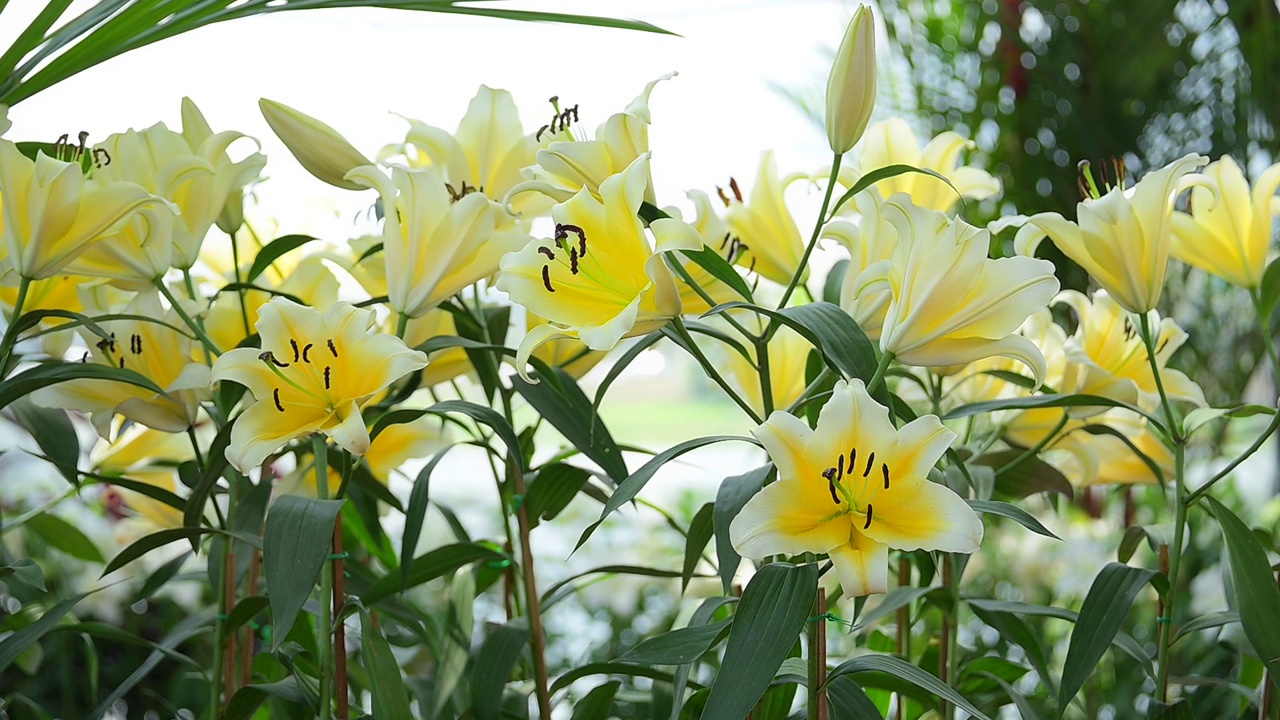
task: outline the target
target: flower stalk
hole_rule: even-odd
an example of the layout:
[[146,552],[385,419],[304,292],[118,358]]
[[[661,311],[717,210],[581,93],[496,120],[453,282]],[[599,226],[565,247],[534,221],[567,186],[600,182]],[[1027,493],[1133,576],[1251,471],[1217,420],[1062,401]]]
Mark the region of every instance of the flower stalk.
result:
[[[329,720],[332,712],[333,680],[333,654],[332,617],[329,599],[333,591],[333,560],[327,557],[321,572],[320,611],[317,623],[317,631],[319,647],[319,692],[320,704],[318,716],[320,720]],[[323,500],[328,499],[327,454],[325,435],[318,433],[312,433],[312,456],[313,456],[317,498]]]

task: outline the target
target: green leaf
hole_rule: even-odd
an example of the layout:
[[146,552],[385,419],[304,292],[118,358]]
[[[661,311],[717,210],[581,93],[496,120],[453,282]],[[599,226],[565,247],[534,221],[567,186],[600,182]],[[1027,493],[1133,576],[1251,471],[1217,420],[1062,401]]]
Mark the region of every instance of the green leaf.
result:
[[1190,702],[1185,699],[1180,699],[1172,705],[1166,705],[1157,701],[1153,700],[1147,714],[1148,720],[1196,720]]
[[1204,496],[1222,530],[1227,552],[1230,575],[1230,586],[1235,596],[1238,614],[1249,643],[1268,669],[1268,674],[1276,689],[1280,691],[1280,625],[1276,621],[1276,613],[1280,606],[1280,592],[1265,550],[1254,533],[1239,518],[1212,496]]
[[610,681],[594,688],[584,697],[574,704],[571,720],[607,720],[613,707],[613,701],[616,694],[621,685],[621,681]]
[[965,500],[975,511],[987,514],[993,514],[1011,519],[1037,534],[1058,540],[1062,540],[1050,531],[1036,518],[1020,508],[1007,502],[984,500]]
[[[1022,648],[1029,662],[1051,695],[1057,694],[1053,676],[1050,672],[1048,662],[1048,652],[1044,644],[1042,634],[1032,627],[1017,610],[1004,610],[999,601],[989,601],[978,599],[968,599],[968,603],[976,616],[989,626],[997,630],[1003,639]],[[1075,614],[1062,610],[1074,619]]]
[[562,463],[552,463],[542,467],[528,485],[524,503],[533,528],[541,521],[554,519],[574,499],[591,477],[591,473],[581,468]]
[[335,523],[344,501],[340,500],[323,500],[292,495],[283,495],[277,499],[268,511],[263,540],[263,572],[273,618],[273,651],[286,638],[317,581],[325,561],[331,550]]
[[436,453],[432,458],[419,472],[410,495],[409,505],[405,513],[405,522],[400,559],[400,567],[403,586],[408,586],[411,562],[418,543],[428,507],[430,477],[435,468],[452,446],[448,446]]
[[666,570],[642,566],[617,564],[601,566],[574,574],[554,584],[543,593],[542,606],[544,611],[562,599],[567,594],[573,592],[573,585],[577,580],[590,575],[607,574],[626,574],[649,577],[675,578],[681,576],[680,571]]
[[47,592],[42,568],[31,558],[19,558],[10,565],[0,566],[0,579],[13,575],[14,579],[42,592]]
[[406,584],[398,571],[391,572],[374,581],[360,596],[364,605],[373,605],[403,590],[443,576],[464,565],[483,560],[500,561],[508,558],[502,553],[485,545],[474,543],[459,543],[436,548],[416,558],[410,563],[409,578]]
[[298,234],[291,234],[274,239],[259,250],[250,269],[244,279],[245,283],[251,283],[257,278],[279,258],[285,254],[306,244],[317,239],[310,236]]
[[1119,631],[1139,590],[1156,575],[1155,571],[1110,562],[1096,576],[1085,598],[1072,633],[1062,673],[1058,701],[1060,717],[1086,680],[1097,668],[1098,662]]
[[760,569],[744,590],[727,644],[721,670],[713,682],[703,718],[740,718],[746,716],[768,688],[777,670],[790,652],[813,609],[817,591],[818,572],[816,564],[797,566],[784,563],[772,563]]
[[590,401],[572,378],[565,371],[541,366],[536,373],[540,382],[533,384],[518,378],[511,379],[513,386],[537,412],[569,441],[576,448],[595,463],[616,482],[620,482],[627,477],[627,467],[619,448]]
[[32,437],[43,454],[68,482],[76,485],[79,481],[79,474],[76,469],[79,461],[80,451],[78,436],[65,410],[60,408],[45,408],[34,405],[28,398],[12,404],[11,409],[15,420]]
[[0,386],[0,408],[3,408],[22,398],[30,395],[39,389],[75,379],[83,379],[121,382],[134,385],[164,395],[164,390],[148,378],[131,369],[124,369],[93,363],[47,363],[34,366],[5,380]]
[[368,679],[373,713],[379,720],[413,720],[408,693],[405,687],[400,667],[387,640],[373,624],[367,611],[361,611],[361,639],[364,663]]
[[247,685],[238,689],[226,706],[223,720],[249,720],[264,701],[271,697],[296,705],[305,707],[309,704],[307,696],[300,688],[297,676],[289,676],[282,680],[269,683]]
[[1240,617],[1238,613],[1229,611],[1221,611],[1199,616],[1189,621],[1180,627],[1170,643],[1171,647],[1184,637],[1194,632],[1240,622]]
[[718,488],[714,508],[713,521],[716,544],[717,563],[724,594],[730,593],[733,578],[741,561],[741,557],[732,546],[729,536],[729,528],[732,521],[738,514],[750,498],[760,491],[774,470],[774,466],[770,463],[741,475],[727,477]]
[[211,528],[191,528],[185,527],[162,530],[143,537],[131,544],[115,556],[102,571],[101,576],[105,576],[135,559],[154,549],[180,540],[187,539],[195,543],[199,537],[208,534],[216,534],[231,537],[255,547],[262,545],[257,537]]
[[475,574],[466,568],[459,568],[454,574],[449,587],[449,611],[442,635],[437,668],[432,689],[432,717],[438,717],[464,674],[470,657],[474,625],[474,608],[477,591]]
[[520,445],[516,433],[502,415],[490,408],[479,404],[460,400],[445,400],[424,409],[402,409],[389,412],[378,418],[370,432],[371,438],[376,438],[381,431],[390,425],[411,422],[427,414],[442,416],[457,414],[465,416],[492,429],[504,443],[512,460],[518,462],[520,457]]
[[907,173],[917,173],[931,176],[945,183],[955,191],[961,202],[965,202],[963,196],[955,187],[950,180],[937,172],[926,168],[920,168],[905,164],[894,164],[875,169],[860,176],[853,186],[848,189],[832,206],[829,217],[834,217],[841,206],[854,198],[857,194],[881,181]]
[[[184,510],[184,527],[197,528],[203,524],[205,506],[228,464],[225,451],[229,447],[231,433],[235,424],[233,420],[219,429],[205,455],[207,463],[199,479],[185,503]],[[198,546],[193,538],[192,545],[193,552],[198,552]]]
[[505,686],[523,649],[528,642],[530,632],[525,618],[516,618],[496,628],[483,643],[476,658],[472,674],[471,687],[472,705],[476,720],[498,720]]
[[37,534],[52,547],[75,558],[93,563],[104,563],[105,559],[95,544],[76,526],[56,515],[47,512],[30,518],[25,525]]
[[703,505],[695,515],[688,528],[682,571],[682,581],[681,586],[682,592],[687,589],[688,584],[693,575],[701,556],[713,534],[713,521],[714,503],[707,502]]
[[722,257],[712,248],[704,245],[702,250],[697,251],[681,250],[680,253],[735,291],[740,296],[749,302],[754,302],[752,292],[741,275]]
[[269,599],[262,595],[254,595],[240,599],[220,626],[221,637],[226,637],[250,621],[269,606]]
[[213,613],[209,611],[203,611],[186,617],[177,623],[169,633],[155,645],[159,646],[151,652],[141,665],[137,668],[109,694],[86,717],[101,718],[113,705],[147,677],[162,661],[169,660],[175,648],[193,638],[210,631],[212,627]]
[[[878,363],[876,348],[850,315],[836,305],[825,302],[815,302],[778,311],[741,302],[731,302],[718,305],[704,313],[704,317],[722,313],[735,309],[744,309],[769,317],[789,326],[821,351],[826,361],[846,378],[859,378],[867,382],[872,378]],[[889,406],[887,388],[879,387],[873,397],[883,405]]]
[[1225,417],[1234,419],[1248,417],[1260,414],[1274,415],[1277,409],[1258,404],[1242,404],[1228,408],[1197,408],[1187,413],[1183,421],[1184,433],[1189,435],[1202,425],[1217,419]]
[[148,577],[143,586],[135,596],[135,600],[148,599],[157,592],[172,579],[191,556],[191,553],[184,552],[179,555],[167,561],[158,568]]
[[733,617],[712,624],[683,627],[643,640],[618,658],[619,662],[647,665],[677,665],[694,662],[716,644],[732,624]]
[[64,599],[45,612],[38,620],[17,631],[0,641],[0,673],[4,672],[20,655],[54,628],[64,615],[81,600],[91,593],[81,593]]
[[1171,545],[1173,539],[1172,526],[1165,524],[1146,526],[1135,525],[1127,527],[1117,548],[1118,562],[1127,563],[1134,553],[1142,540],[1146,539],[1152,551],[1158,554],[1160,545]]
[[739,441],[757,444],[753,439],[736,436],[709,436],[683,442],[653,457],[634,473],[621,482],[615,491],[606,502],[599,519],[587,527],[581,535],[574,550],[580,548],[603,521],[616,510],[633,499],[661,467],[671,460],[697,448],[723,441]]
[[1166,432],[1162,419],[1133,405],[1102,396],[1082,394],[1047,394],[1025,397],[1010,398],[966,404],[953,409],[943,416],[942,420],[952,420],[979,414],[1011,409],[1030,409],[1054,407],[1118,407],[1130,410],[1144,417],[1161,432]]
[[[615,662],[596,662],[579,666],[560,675],[552,684],[549,690],[553,695],[563,690],[580,678],[596,674],[619,675],[625,675],[633,677],[642,677],[663,682],[671,682],[672,678],[671,674],[646,666]],[[692,682],[689,684],[700,689],[701,685]]]
[[1058,493],[1070,498],[1074,498],[1074,490],[1068,479],[1058,469],[1038,458],[1029,458],[1006,470],[1010,463],[1022,455],[1023,450],[1004,450],[983,455],[971,461],[975,465],[987,466],[1001,471],[995,478],[995,490],[1006,497],[1024,498],[1037,493]]
[[844,280],[849,268],[850,263],[849,259],[839,259],[831,268],[826,277],[821,298],[824,301],[838,306],[840,302],[840,297]]
[[863,630],[869,628],[877,621],[892,614],[900,608],[908,606],[919,599],[940,588],[930,587],[898,587],[886,594],[879,604],[872,610],[861,615],[858,619],[856,630]]
[[826,689],[832,720],[883,720],[883,716],[877,707],[855,681],[847,675],[843,675],[836,678],[828,684]]
[[841,676],[876,672],[885,673],[907,682],[947,701],[975,717],[990,720],[990,718],[975,707],[962,695],[952,688],[943,683],[936,677],[913,664],[895,656],[877,653],[859,656],[840,664],[830,672],[828,686]]

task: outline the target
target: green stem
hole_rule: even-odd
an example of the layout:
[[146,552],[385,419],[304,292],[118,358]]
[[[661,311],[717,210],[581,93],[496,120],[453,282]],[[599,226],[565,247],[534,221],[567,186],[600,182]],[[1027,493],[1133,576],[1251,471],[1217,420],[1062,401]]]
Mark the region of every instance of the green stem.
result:
[[[947,606],[942,609],[941,634],[939,649],[939,665],[940,681],[951,687],[956,679],[954,674],[956,641],[956,609],[958,605],[958,596],[954,574],[953,554],[944,552],[940,556],[942,586],[947,591],[949,598]],[[950,717],[950,704],[943,698],[940,705],[940,717],[945,719]]]
[[671,325],[684,342],[687,350],[694,358],[713,381],[757,424],[761,424],[763,421],[753,408],[740,397],[724,379],[701,351],[685,326],[681,317],[678,316],[672,319]]
[[[664,258],[670,268],[676,272],[686,284],[690,286],[709,307],[714,307],[718,304],[714,300],[677,259],[667,254]],[[755,337],[735,319],[729,313],[722,313],[721,316],[744,337]]]
[[0,378],[7,377],[11,368],[12,352],[17,340],[17,333],[15,329],[17,321],[21,315],[32,280],[22,275],[20,278],[18,292],[3,338],[0,342]]
[[208,337],[202,326],[190,317],[182,307],[180,303],[160,278],[157,278],[154,284],[168,301],[176,313],[193,332],[202,344],[207,356],[215,357],[221,354],[215,343]]
[[[238,246],[235,237],[235,233],[227,233],[231,243],[231,250],[233,261],[233,268],[234,278],[237,285],[243,285],[243,277],[240,267]],[[237,290],[239,298],[240,310],[244,330],[246,337],[253,332],[249,323],[246,305],[246,294],[243,286]]]
[[[330,598],[332,594],[332,560],[326,558],[321,574],[321,584],[318,625],[319,653],[319,689],[320,707],[318,716],[320,720],[329,720],[331,707],[333,664],[332,641],[332,620]],[[319,432],[312,435],[312,448],[316,481],[317,498],[323,500],[328,498],[327,452],[325,436]]]
[[1260,291],[1256,288],[1250,291],[1257,315],[1259,328],[1267,355],[1272,367],[1273,374],[1280,379],[1280,360],[1277,356],[1277,352],[1270,325],[1270,317],[1263,317]]
[[11,522],[0,524],[0,536],[23,525],[30,520],[50,510],[79,491],[76,486],[71,486],[66,489],[43,504],[21,515]]
[[794,414],[795,410],[804,404],[817,389],[833,374],[829,367],[824,366],[822,370],[816,378],[805,388],[797,399],[787,408],[787,412]]
[[409,317],[406,313],[398,313],[396,332],[396,336],[403,340],[409,319]]
[[767,417],[774,411],[774,403],[768,346],[768,340],[762,337],[756,344],[759,377],[761,389],[763,415]]
[[1037,456],[1058,434],[1065,426],[1069,419],[1069,414],[1064,410],[1061,418],[1052,430],[1034,446],[1027,449],[1017,457],[994,472],[995,478],[1014,469],[1024,462]]
[[[826,216],[834,190],[842,158],[842,154],[834,154],[832,163],[828,183],[813,231],[798,266],[789,283],[778,305],[779,310],[784,309],[796,288],[800,283],[800,279],[808,265],[810,257],[816,246],[820,236],[821,230],[826,221]],[[770,324],[771,331],[766,333],[766,337],[771,337],[776,330],[776,321]]]
[[886,372],[894,357],[893,352],[885,351],[881,353],[876,369],[872,377],[865,387],[869,395],[875,392],[883,381]]
[[1139,314],[1141,336],[1147,351],[1148,360],[1158,390],[1173,446],[1175,462],[1174,481],[1174,538],[1170,553],[1167,596],[1165,600],[1162,614],[1157,620],[1157,698],[1162,702],[1167,702],[1169,678],[1169,648],[1172,635],[1171,629],[1178,591],[1178,577],[1184,537],[1187,531],[1186,522],[1188,504],[1185,480],[1185,439],[1173,406],[1165,390],[1156,356],[1155,338],[1147,314]]
[[827,720],[828,714],[827,702],[823,688],[827,679],[826,620],[827,606],[825,589],[819,588],[815,603],[815,611],[807,627],[808,653],[807,703],[808,717],[814,720]]
[[1209,491],[1212,486],[1229,474],[1244,461],[1255,453],[1276,430],[1280,428],[1280,412],[1277,412],[1272,418],[1266,429],[1257,437],[1250,447],[1207,481],[1194,491],[1187,495],[1186,500],[1188,505],[1193,504]]

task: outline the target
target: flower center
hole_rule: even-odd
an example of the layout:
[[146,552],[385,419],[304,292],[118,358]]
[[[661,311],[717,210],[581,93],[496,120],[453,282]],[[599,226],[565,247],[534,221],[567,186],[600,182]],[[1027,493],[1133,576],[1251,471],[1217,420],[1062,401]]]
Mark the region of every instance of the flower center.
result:
[[[331,389],[333,378],[332,366],[328,364],[321,365],[324,350],[316,350],[314,343],[307,342],[304,346],[293,338],[288,341],[292,355],[292,362],[283,361],[269,350],[261,353],[259,357],[281,381],[306,396],[318,401],[331,411],[335,406],[327,391]],[[290,375],[298,375],[297,370],[287,374],[283,371],[296,365],[306,365],[309,369],[301,371],[303,377],[310,381],[306,385]],[[272,394],[275,407],[281,413],[285,412],[280,395],[281,387],[275,387]],[[324,344],[333,359],[338,359],[339,354],[333,339],[329,337]],[[312,366],[323,368],[318,379]],[[319,382],[323,382],[323,392],[314,386]]]
[[[581,227],[570,224],[557,223],[552,241],[559,250],[568,257],[571,275],[578,275],[580,270],[579,261],[587,256],[587,239]],[[544,264],[542,271],[542,278],[545,289],[550,293],[554,293],[555,289],[551,281],[549,264]],[[554,250],[544,245],[538,248],[537,252],[545,256],[549,262],[556,261],[558,256]],[[577,242],[573,241],[571,234],[577,235]]]
[[[553,109],[553,114],[550,123],[542,126],[535,135],[535,142],[540,142],[544,133],[549,132],[552,136],[568,130],[571,122],[579,122],[578,109],[578,104],[560,111],[558,95],[549,99]],[[571,134],[569,139],[573,139]]]
[[[846,468],[845,454],[838,455],[836,463],[822,472],[822,477],[827,480],[833,502],[839,505],[843,503],[846,507],[843,514],[858,514],[865,515],[864,530],[870,527],[873,519],[873,506],[871,501],[881,489],[875,486],[872,473],[876,466],[876,454],[873,450],[867,455],[865,464],[861,468],[862,485],[856,498],[853,491],[845,482]],[[851,448],[848,454],[847,470],[849,478],[855,478],[858,469],[856,448]],[[891,472],[886,462],[880,462],[879,467],[884,490],[889,490],[891,482]],[[865,501],[865,510],[860,509],[859,497]]]

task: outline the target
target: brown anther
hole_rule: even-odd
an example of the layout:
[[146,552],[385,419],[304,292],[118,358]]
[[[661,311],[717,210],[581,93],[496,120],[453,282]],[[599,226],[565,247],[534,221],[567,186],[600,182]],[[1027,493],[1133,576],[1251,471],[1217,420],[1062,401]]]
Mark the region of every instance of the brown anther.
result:
[[119,358],[119,367],[124,370],[125,364],[125,359],[123,355],[122,354]]
[[727,208],[731,204],[728,197],[720,186],[716,186],[716,190],[719,197],[722,201]]
[[333,339],[327,339],[327,346],[333,357],[338,357],[338,353],[335,345]]
[[579,273],[578,263],[579,257],[576,248],[570,248],[571,274],[575,275]]
[[283,363],[278,360],[271,351],[264,351],[259,355],[259,359],[265,362],[269,362],[281,368],[285,368],[289,367],[289,363]]
[[844,459],[843,455],[838,456],[837,471],[837,476],[836,480],[838,481],[843,478],[844,470]]
[[737,183],[735,178],[731,177],[729,182],[730,188],[734,196],[739,203],[743,203],[743,196]]
[[725,250],[726,244],[730,241],[731,237],[731,232],[726,232],[723,238],[721,243],[719,245],[719,250]]
[[300,352],[299,347],[295,339],[290,338],[289,343],[293,353],[294,362],[298,362],[300,358]]
[[89,132],[81,130],[78,134],[79,145],[77,151],[77,157],[82,156],[86,150],[87,140],[89,136]]
[[275,406],[279,412],[283,413],[285,410],[281,402],[279,392],[279,388],[273,388],[273,398]]
[[545,287],[548,292],[554,293],[555,289],[552,285],[549,273],[549,266],[544,265],[542,269],[542,279]]
[[323,373],[324,385],[326,390],[330,389],[331,377],[331,366],[326,366]]
[[873,506],[869,503],[867,506],[866,519],[864,524],[863,529],[868,529],[872,521],[873,513]]
[[883,485],[885,490],[889,489],[890,485],[890,476],[889,469],[886,464],[882,463]]
[[[108,151],[104,148],[96,148],[91,152],[95,167],[100,168],[111,164],[112,159]],[[105,160],[101,159],[105,156]]]
[[851,448],[849,455],[849,467],[853,469],[857,455],[856,448]]
[[535,135],[535,142],[540,142],[543,134],[545,132],[549,129],[550,125],[543,125],[537,132]]
[[536,251],[545,256],[550,260],[555,260],[555,254],[551,249],[544,246],[540,246]]
[[874,464],[875,454],[873,450],[869,455],[867,463],[863,473],[863,477],[866,478],[869,474]]
[[308,343],[303,347],[301,357],[302,361],[308,363],[310,362],[308,356],[309,350],[313,347],[313,343]]

